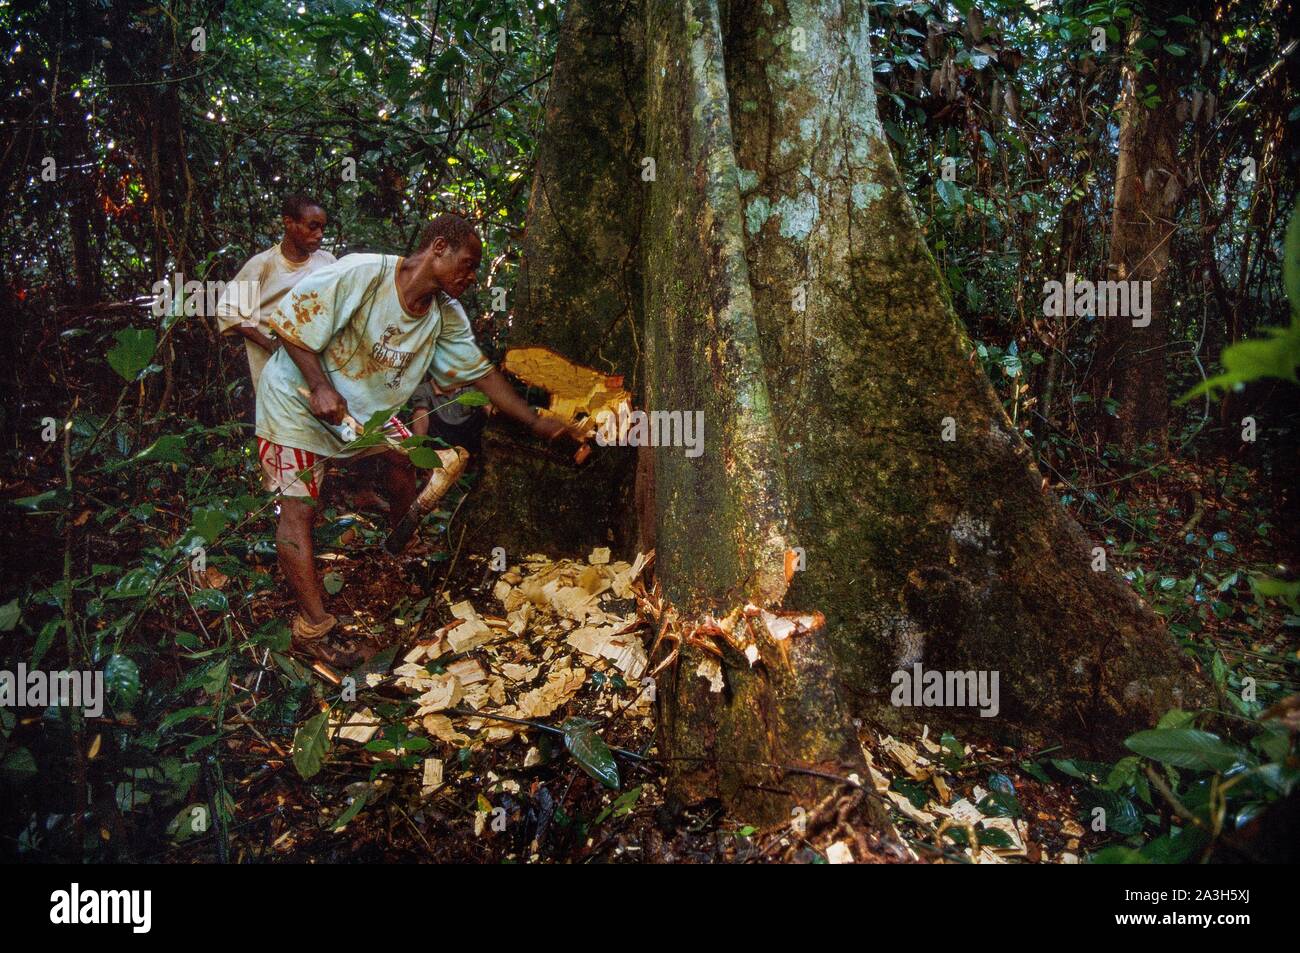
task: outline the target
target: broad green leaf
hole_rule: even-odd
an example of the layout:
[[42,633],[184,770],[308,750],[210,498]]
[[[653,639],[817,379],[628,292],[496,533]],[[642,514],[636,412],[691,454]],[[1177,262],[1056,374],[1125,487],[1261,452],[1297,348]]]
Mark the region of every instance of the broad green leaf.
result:
[[328,712],[321,712],[300,727],[294,737],[292,759],[295,767],[303,778],[310,778],[319,772],[330,747],[328,733]]
[[936,189],[942,202],[950,208],[960,208],[964,206],[964,198],[961,188],[956,183],[939,178],[936,182]]
[[229,520],[221,510],[199,508],[194,511],[193,526],[196,533],[200,536],[210,545],[217,539],[228,524]]
[[325,590],[329,595],[334,595],[341,591],[344,585],[343,577],[338,572],[331,572],[325,574],[322,579],[322,583]]
[[413,466],[425,469],[442,468],[442,463],[437,453],[432,447],[422,446],[410,449],[408,457]]
[[130,708],[138,698],[140,685],[140,676],[137,664],[129,657],[115,653],[107,661],[104,671],[105,685],[112,696],[115,704]]
[[1126,747],[1138,754],[1156,761],[1182,768],[1213,771],[1222,773],[1238,763],[1249,761],[1246,753],[1224,743],[1215,734],[1191,728],[1168,728],[1143,731],[1130,736],[1125,742]]
[[16,598],[0,607],[0,631],[5,632],[13,631],[20,617],[20,610],[18,599]]
[[992,791],[978,802],[977,807],[985,816],[996,817],[1018,817],[1022,812],[1018,799],[1014,796],[1001,791]]
[[1207,843],[1207,836],[1201,828],[1193,826],[1181,828],[1176,828],[1169,833],[1156,838],[1141,848],[1140,853],[1146,862],[1165,864],[1180,864],[1186,862]]
[[1135,804],[1129,798],[1114,792],[1095,787],[1082,797],[1089,810],[1089,821],[1094,807],[1101,807],[1104,811],[1105,830],[1126,836],[1141,832],[1143,825],[1142,817]]
[[610,789],[618,789],[620,782],[619,773],[611,751],[595,729],[594,723],[586,719],[570,718],[561,725],[565,745],[586,773]]
[[134,463],[157,462],[180,463],[184,462],[183,450],[185,445],[185,438],[181,435],[163,435],[134,457],[129,462]]
[[134,381],[142,370],[148,366],[152,358],[157,342],[156,333],[151,329],[126,328],[115,332],[116,344],[107,352],[107,360],[114,371],[126,381]]
[[103,593],[103,599],[124,599],[141,597],[148,593],[157,577],[153,571],[145,568],[136,568],[126,573],[115,583],[111,589]]
[[191,600],[195,608],[202,611],[226,612],[229,607],[228,598],[224,593],[216,589],[207,588],[196,590],[192,595]]

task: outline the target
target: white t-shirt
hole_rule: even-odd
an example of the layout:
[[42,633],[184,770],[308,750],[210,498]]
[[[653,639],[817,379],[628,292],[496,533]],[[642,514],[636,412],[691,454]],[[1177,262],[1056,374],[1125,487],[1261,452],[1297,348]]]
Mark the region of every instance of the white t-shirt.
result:
[[[353,254],[314,272],[296,284],[270,318],[271,328],[279,337],[318,354],[329,381],[347,402],[349,414],[363,424],[380,410],[394,411],[406,403],[427,371],[442,388],[450,390],[479,380],[493,368],[476,345],[468,318],[458,302],[439,292],[425,315],[413,315],[404,308],[397,290],[396,275],[400,257],[375,254]],[[273,443],[324,455],[351,456],[327,425],[311,414],[307,399],[298,392],[307,382],[283,347],[268,360],[257,393],[256,434]]]
[[[255,325],[265,336],[274,337],[268,319],[288,291],[309,273],[337,261],[331,253],[321,250],[312,253],[304,262],[293,262],[285,258],[278,244],[250,258],[226,287],[217,305],[217,322],[222,334],[234,334],[239,327]],[[255,390],[269,356],[268,352],[251,340],[245,340],[253,386]]]

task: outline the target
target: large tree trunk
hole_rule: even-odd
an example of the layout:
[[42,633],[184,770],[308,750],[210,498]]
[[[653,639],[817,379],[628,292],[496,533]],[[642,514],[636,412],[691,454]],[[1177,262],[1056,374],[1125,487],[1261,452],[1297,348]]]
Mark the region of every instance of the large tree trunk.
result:
[[[642,201],[640,108],[643,100],[641,30],[636,4],[570,3],[559,42],[547,100],[545,133],[539,141],[518,285],[514,292],[509,343],[548,346],[574,360],[625,377],[625,385],[639,401],[644,395],[639,343],[642,321],[639,227]],[[634,546],[640,530],[629,502],[636,463],[623,454],[597,454],[583,472],[528,451],[529,440],[506,428],[490,428],[484,450],[491,462],[473,512],[478,524],[472,536],[484,548],[502,545],[514,554],[542,550],[557,554],[614,543],[622,548]]]
[[[1180,125],[1176,100],[1179,86],[1169,57],[1157,52],[1153,67],[1138,73],[1130,63],[1123,67],[1118,152],[1107,281],[1150,281],[1149,323],[1139,328],[1129,316],[1103,317],[1094,373],[1099,398],[1115,400],[1114,416],[1104,415],[1105,435],[1127,451],[1151,442],[1162,456],[1166,448],[1169,406],[1166,375],[1166,356],[1169,343],[1169,294],[1168,271],[1177,210],[1183,187],[1177,151]],[[1145,27],[1137,19],[1128,37],[1130,49],[1143,38]],[[1148,85],[1155,85],[1159,103],[1149,108],[1144,102]]]
[[[1050,496],[1025,444],[1005,416],[954,313],[882,134],[875,108],[865,2],[718,4],[717,0],[646,0],[640,21],[593,18],[594,0],[574,0],[566,22],[532,204],[528,299],[559,315],[590,293],[565,261],[610,261],[610,232],[628,255],[620,280],[638,272],[644,301],[634,331],[644,350],[611,347],[608,321],[572,322],[567,353],[579,359],[597,347],[622,370],[644,367],[646,407],[705,412],[705,453],[695,459],[670,446],[653,450],[658,582],[681,620],[720,617],[741,604],[825,613],[826,626],[778,645],[756,626],[757,663],[723,640],[689,642],[660,681],[662,752],[672,758],[674,790],[686,800],[715,796],[747,818],[775,819],[807,797],[815,774],[849,770],[859,751],[850,715],[893,728],[910,713],[890,706],[891,674],[920,661],[928,669],[1000,672],[1000,716],[979,723],[1101,750],[1200,692],[1189,663],[1159,622],[1112,569],[1094,571],[1093,545]],[[635,143],[606,104],[595,117],[584,94],[560,84],[580,73],[585,84],[634,82],[609,37],[643,36],[645,51]],[[525,300],[516,316],[521,340],[557,341],[543,315]],[[589,192],[564,198],[573,221],[560,214],[548,186],[574,171],[580,165]],[[722,692],[697,672],[710,647],[722,650]],[[611,533],[623,520],[616,508],[587,509],[588,527]],[[974,713],[930,708],[911,713],[935,726]],[[787,590],[783,559],[798,546],[806,558]],[[536,499],[564,478],[538,470],[531,493]],[[641,182],[639,152],[655,160],[655,181]],[[617,461],[631,450],[597,451]],[[558,254],[559,234],[576,243]]]

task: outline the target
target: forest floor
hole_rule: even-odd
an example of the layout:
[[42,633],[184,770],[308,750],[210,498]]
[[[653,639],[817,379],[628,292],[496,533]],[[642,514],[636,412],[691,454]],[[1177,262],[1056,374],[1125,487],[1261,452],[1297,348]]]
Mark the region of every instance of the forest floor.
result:
[[[351,614],[350,626],[385,632],[402,645],[356,672],[365,680],[343,736],[333,724],[333,750],[313,777],[300,777],[286,738],[235,730],[225,741],[226,783],[235,803],[225,856],[234,861],[367,862],[420,861],[525,862],[970,862],[974,838],[980,862],[1078,862],[1125,831],[1092,831],[1089,812],[1112,786],[1117,766],[1073,758],[1064,750],[1007,749],[973,733],[939,734],[922,725],[909,737],[894,738],[861,725],[869,776],[847,778],[823,803],[798,810],[778,829],[757,829],[709,807],[674,812],[664,802],[665,775],[655,756],[652,709],[644,678],[653,631],[631,592],[641,570],[599,551],[556,561],[537,555],[499,572],[432,531],[417,555],[394,558],[382,553],[380,528],[364,514],[328,509],[325,521],[337,534],[318,554],[335,606]],[[1089,531],[1116,544],[1118,567],[1201,659],[1206,673],[1223,691],[1236,690],[1246,674],[1282,693],[1295,690],[1298,640],[1277,609],[1252,594],[1245,571],[1277,568],[1279,535],[1257,473],[1218,457],[1203,463],[1178,462],[1134,479],[1118,505],[1057,489]],[[587,770],[568,752],[558,729],[580,719],[616,754]],[[219,859],[215,833],[178,842],[157,859],[183,863]],[[251,606],[257,623],[292,612],[282,590],[268,589]],[[226,722],[264,702],[250,673]],[[595,779],[605,762],[617,764],[617,791]],[[1173,809],[1155,793],[1142,809],[1156,819]],[[335,693],[339,675],[319,666],[312,675]],[[553,729],[480,717],[492,712]]]

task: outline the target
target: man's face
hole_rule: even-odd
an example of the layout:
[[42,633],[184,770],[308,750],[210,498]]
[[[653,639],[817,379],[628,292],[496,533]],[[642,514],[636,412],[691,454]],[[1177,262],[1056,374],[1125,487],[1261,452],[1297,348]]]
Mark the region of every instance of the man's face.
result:
[[476,280],[476,273],[481,260],[481,242],[476,236],[454,249],[441,237],[435,239],[432,246],[434,261],[433,273],[443,291],[452,297],[459,299]]
[[323,232],[327,222],[326,212],[318,206],[304,206],[298,218],[283,217],[285,234],[294,244],[310,253],[319,250],[323,240]]

